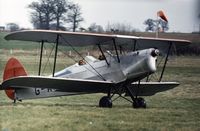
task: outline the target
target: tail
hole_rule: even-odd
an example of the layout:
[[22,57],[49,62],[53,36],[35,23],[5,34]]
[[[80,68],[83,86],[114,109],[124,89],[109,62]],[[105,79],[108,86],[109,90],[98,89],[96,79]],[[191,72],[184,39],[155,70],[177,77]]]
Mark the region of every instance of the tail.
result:
[[[6,95],[12,100],[14,100],[14,103],[17,100],[21,101],[22,100],[29,99],[44,98],[60,96],[73,95],[75,94],[73,93],[65,92],[61,92],[54,90],[38,88],[22,88],[18,90],[17,89],[13,89],[8,87],[7,91],[6,89],[5,91]],[[10,58],[7,63],[5,67],[3,77],[3,81],[4,81],[11,78],[19,76],[27,76],[27,74],[24,68],[20,62],[15,58]]]
[[[7,63],[5,67],[3,77],[3,81],[4,81],[11,78],[19,76],[27,76],[27,74],[24,68],[20,62],[15,58],[10,58]],[[15,100],[15,90],[13,89],[8,89],[10,90],[5,90],[6,95],[10,98],[10,99]]]

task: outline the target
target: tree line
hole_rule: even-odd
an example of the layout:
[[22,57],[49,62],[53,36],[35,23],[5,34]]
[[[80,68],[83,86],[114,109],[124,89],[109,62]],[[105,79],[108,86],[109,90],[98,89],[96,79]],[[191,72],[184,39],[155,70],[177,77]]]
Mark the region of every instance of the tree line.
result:
[[[79,5],[72,2],[70,2],[67,0],[40,0],[37,2],[33,2],[27,7],[31,9],[31,22],[33,25],[35,29],[44,29],[65,30],[71,30],[75,32],[78,27],[79,27],[81,21],[82,22],[84,20],[82,16],[81,9]],[[64,26],[66,22],[67,23],[69,24],[69,28],[68,29]]]
[[[82,14],[81,7],[77,4],[73,3],[72,1],[66,0],[40,0],[32,2],[28,6],[28,8],[32,11],[30,12],[31,24],[32,22],[34,28],[37,29],[57,30],[78,31],[85,31],[89,32],[106,33],[126,34],[131,34],[139,30],[136,29],[131,26],[131,24],[123,23],[108,23],[104,29],[101,25],[94,23],[93,23],[88,27],[86,28],[80,27],[80,23],[85,20],[82,16]],[[168,24],[162,20],[157,21],[152,19],[146,19],[144,23],[146,27],[146,31],[155,31],[155,28],[158,26],[160,30],[165,31],[169,29]],[[7,26],[11,31],[15,31],[20,29],[18,25],[15,23],[11,23],[7,24]]]

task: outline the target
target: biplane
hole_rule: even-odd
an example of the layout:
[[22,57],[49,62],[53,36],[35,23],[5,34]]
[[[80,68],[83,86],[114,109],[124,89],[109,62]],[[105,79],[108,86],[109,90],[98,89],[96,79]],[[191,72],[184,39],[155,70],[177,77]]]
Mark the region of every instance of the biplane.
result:
[[[134,108],[146,108],[146,103],[143,97],[146,96],[151,96],[159,92],[162,92],[174,88],[180,84],[177,82],[166,82],[162,81],[170,52],[174,48],[178,49],[191,43],[189,42],[191,41],[174,39],[152,38],[110,34],[83,33],[77,32],[51,31],[49,30],[29,30],[25,31],[21,31],[12,33],[5,36],[5,40],[10,40],[31,41],[31,43],[41,43],[38,76],[32,76],[28,75],[21,63],[15,58],[10,58],[7,63],[4,70],[3,79],[0,90],[5,90],[5,92],[10,99],[14,100],[14,102],[28,99],[43,98],[62,96],[87,94],[96,93],[103,93],[107,94],[99,100],[99,107],[104,107],[111,108],[113,101],[119,98],[123,98],[131,103]],[[81,60],[78,62],[60,71],[56,72],[56,67],[58,50],[58,46],[68,46],[80,56]],[[48,76],[42,76],[41,73],[42,58],[43,58],[44,43],[51,43],[55,44],[55,50],[52,75]],[[79,47],[88,46],[96,46],[100,53],[99,59],[93,56],[87,56],[83,57],[74,47]],[[159,77],[158,81],[151,81],[147,79],[157,71],[157,60],[160,53],[164,58],[164,64]],[[128,47],[128,50],[124,51],[123,47]],[[103,47],[108,45],[113,48],[107,48]]]

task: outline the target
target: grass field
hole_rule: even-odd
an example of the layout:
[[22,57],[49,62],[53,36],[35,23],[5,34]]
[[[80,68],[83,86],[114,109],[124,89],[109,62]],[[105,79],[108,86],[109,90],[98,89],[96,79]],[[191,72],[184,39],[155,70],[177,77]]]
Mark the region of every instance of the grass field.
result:
[[[81,130],[123,130],[127,131],[140,130],[144,131],[148,130],[157,131],[169,131],[173,130],[196,131],[200,131],[200,61],[198,56],[180,56],[178,57],[171,57],[165,74],[164,79],[170,81],[177,81],[181,83],[181,85],[169,91],[157,94],[151,97],[145,97],[149,108],[145,109],[133,109],[129,103],[121,99],[113,103],[114,105],[112,109],[103,109],[98,107],[99,99],[105,94],[99,94],[76,96],[72,96],[32,100],[28,100],[14,104],[6,96],[2,90],[0,93],[0,130],[5,131],[21,131],[34,130],[39,131],[48,130],[52,131]],[[0,70],[1,76],[5,64],[8,58],[13,56],[18,58],[25,66],[29,74],[37,74],[38,57],[36,48],[31,51],[15,50],[11,54],[10,49],[0,48]],[[57,70],[61,69],[69,64],[75,62],[70,59],[66,59],[64,55],[60,54]],[[47,74],[50,69],[47,69],[43,74]],[[25,45],[22,42],[22,47]]]

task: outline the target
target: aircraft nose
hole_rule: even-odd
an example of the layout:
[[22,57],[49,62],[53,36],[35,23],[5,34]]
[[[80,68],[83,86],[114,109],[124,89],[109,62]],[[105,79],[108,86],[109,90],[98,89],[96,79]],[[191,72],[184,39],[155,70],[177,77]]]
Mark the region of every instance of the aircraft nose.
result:
[[152,49],[151,56],[154,57],[155,57],[159,55],[160,53],[158,49],[154,49],[153,51]]

